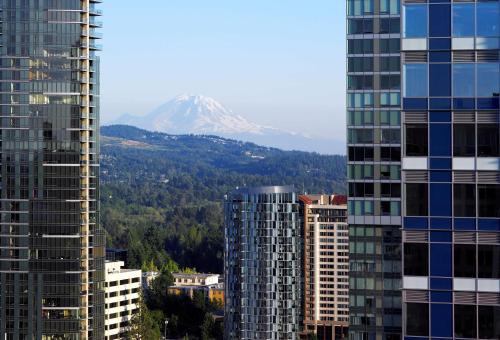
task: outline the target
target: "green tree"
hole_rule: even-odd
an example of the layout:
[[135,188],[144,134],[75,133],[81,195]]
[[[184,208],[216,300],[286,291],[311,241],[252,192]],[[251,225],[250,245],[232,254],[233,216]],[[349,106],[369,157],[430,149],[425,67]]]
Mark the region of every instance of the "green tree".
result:
[[201,336],[202,340],[209,340],[213,339],[212,334],[214,326],[214,321],[212,315],[209,313],[205,313],[205,314],[202,325],[201,326]]
[[138,312],[132,316],[130,324],[130,329],[128,333],[128,339],[135,340],[159,340],[161,335],[159,326],[151,314],[144,302],[142,295],[138,298]]

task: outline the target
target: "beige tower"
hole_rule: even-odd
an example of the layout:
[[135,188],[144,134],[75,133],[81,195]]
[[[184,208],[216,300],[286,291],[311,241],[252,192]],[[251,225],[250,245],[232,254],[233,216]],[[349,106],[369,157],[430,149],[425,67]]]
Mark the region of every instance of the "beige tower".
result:
[[304,224],[304,252],[303,256],[304,264],[304,337],[308,334],[316,334],[319,340],[342,339],[347,338],[349,314],[349,258],[348,253],[349,242],[347,220],[346,196],[310,195],[304,195],[300,197]]

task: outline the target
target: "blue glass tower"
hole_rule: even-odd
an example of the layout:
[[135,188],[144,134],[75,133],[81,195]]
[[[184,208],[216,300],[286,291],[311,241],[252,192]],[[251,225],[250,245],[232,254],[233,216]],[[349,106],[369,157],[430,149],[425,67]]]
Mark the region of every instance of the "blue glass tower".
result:
[[403,208],[403,331],[405,339],[500,339],[500,136],[499,131],[500,55],[500,9],[498,1],[405,0],[402,6],[402,38],[401,42],[402,78],[402,110],[403,152],[402,156]]

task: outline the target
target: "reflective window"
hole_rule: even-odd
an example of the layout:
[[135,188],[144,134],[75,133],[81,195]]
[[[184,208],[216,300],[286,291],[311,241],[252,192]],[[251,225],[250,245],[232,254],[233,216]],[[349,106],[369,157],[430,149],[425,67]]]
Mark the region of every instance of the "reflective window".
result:
[[471,278],[476,278],[476,246],[471,244],[454,244],[454,277]]
[[475,3],[469,4],[453,4],[453,15],[452,13],[453,21],[453,37],[473,37],[475,32],[474,31],[475,26],[474,22],[475,18]]
[[500,31],[499,26],[500,23],[499,18],[500,14],[498,2],[478,2],[476,14],[477,18],[476,22],[477,24],[477,36],[485,37],[492,36],[499,36]]
[[497,203],[500,201],[500,185],[487,184],[487,185],[480,184],[478,187],[478,207],[479,217],[500,217],[500,204]]
[[478,277],[481,278],[496,279],[500,279],[500,245],[478,245]]
[[428,129],[427,124],[406,124],[406,156],[420,156],[424,157],[428,156]]
[[428,93],[428,64],[405,64],[404,68],[405,92],[404,97],[427,97]]
[[403,36],[406,38],[412,38],[427,37],[427,5],[406,5],[404,8],[404,25]]
[[426,183],[407,183],[406,186],[406,216],[428,216],[428,187]]
[[400,10],[400,0],[380,0],[380,13],[383,14],[399,14]]
[[427,336],[429,333],[429,308],[428,304],[422,303],[406,303],[406,334],[412,336]]
[[499,86],[500,78],[500,65],[497,63],[477,63],[477,75],[476,79],[477,83],[477,97],[494,97],[499,95],[500,89],[500,84]]
[[474,157],[475,155],[476,144],[475,129],[475,124],[455,124],[453,127],[453,148],[454,146],[453,155],[456,157]]
[[348,8],[348,15],[353,16],[371,14],[373,14],[373,1],[375,0],[348,0],[347,4]]
[[383,125],[399,126],[400,124],[400,112],[398,111],[380,111],[380,124]]
[[476,217],[476,189],[474,184],[454,184],[454,217]]
[[404,275],[411,276],[428,276],[428,244],[424,243],[404,243]]
[[474,97],[475,93],[475,64],[453,64],[453,97]]
[[477,325],[476,312],[476,305],[455,305],[454,308],[455,332],[455,337],[462,338],[476,338],[476,329]]
[[500,306],[478,306],[478,315],[479,339],[500,339]]
[[498,124],[477,124],[477,151],[478,157],[500,157],[500,141],[499,128]]

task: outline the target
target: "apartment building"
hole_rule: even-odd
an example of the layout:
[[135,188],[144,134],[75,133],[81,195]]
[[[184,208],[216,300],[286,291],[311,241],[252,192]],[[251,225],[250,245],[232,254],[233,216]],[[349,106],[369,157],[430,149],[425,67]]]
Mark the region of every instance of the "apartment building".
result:
[[303,224],[303,237],[304,247],[303,256],[304,302],[303,327],[304,335],[315,334],[319,340],[347,339],[349,320],[349,239],[347,219],[347,197],[335,195],[301,195],[300,199]]
[[225,270],[225,339],[273,339],[292,340],[299,339],[302,319],[302,261],[301,257],[302,247],[302,224],[300,216],[298,197],[293,187],[287,186],[283,187],[275,186],[237,189],[225,198],[225,256],[224,260]]
[[1,0],[0,5],[1,18],[0,51],[0,130],[1,138],[0,149],[0,202],[2,214],[0,229],[0,337],[7,339],[104,339],[104,278],[105,236],[99,222],[99,70],[98,43],[101,11],[97,7],[101,0],[34,1]]
[[141,270],[123,269],[124,262],[120,261],[114,262],[105,262],[105,340],[127,339],[127,333],[129,330],[130,322],[134,314],[138,312],[138,307],[137,303],[141,293],[141,279],[142,275]]

